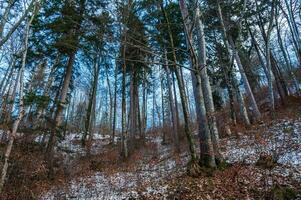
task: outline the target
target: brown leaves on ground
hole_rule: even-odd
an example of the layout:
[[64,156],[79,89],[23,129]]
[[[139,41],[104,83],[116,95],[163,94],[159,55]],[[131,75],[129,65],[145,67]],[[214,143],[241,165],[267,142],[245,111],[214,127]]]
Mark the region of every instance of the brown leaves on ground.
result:
[[[47,172],[46,165],[44,161],[43,147],[36,143],[16,141],[11,157],[8,180],[5,185],[3,199],[36,199],[42,192],[47,191],[54,186],[65,187],[70,179],[85,178],[97,172],[102,172],[109,175],[120,172],[134,172],[141,169],[136,165],[139,160],[152,166],[165,161],[172,156],[178,163],[182,162],[179,154],[170,153],[164,157],[160,157],[161,153],[157,148],[154,142],[148,141],[145,144],[140,141],[136,144],[137,148],[131,149],[131,155],[127,160],[122,160],[119,151],[119,147],[110,145],[103,146],[98,154],[87,157],[83,156],[76,158],[70,163],[62,163],[63,155],[60,154],[56,155],[56,174],[55,179],[51,181],[47,179]],[[260,199],[267,198],[276,187],[285,188],[282,186],[288,186],[294,190],[301,191],[300,184],[293,181],[288,177],[285,177],[280,174],[271,174],[270,167],[259,167],[255,165],[239,164],[235,164],[222,171],[216,171],[209,177],[204,175],[194,178],[179,173],[176,178],[169,180],[165,179],[161,186],[168,185],[168,199],[249,199],[247,198]],[[277,111],[277,118],[288,118],[293,119],[300,116],[301,110],[301,102],[300,98],[291,97],[287,102],[286,107],[280,107]],[[268,116],[264,116],[263,122],[248,127],[249,131],[244,127],[238,126],[232,131],[240,137],[238,133],[254,134],[257,142],[261,140],[263,130],[272,125],[271,120]],[[162,195],[158,194],[155,196],[140,197],[143,199],[163,199]],[[155,132],[147,137],[151,138],[158,137],[158,132]],[[188,149],[184,141],[181,145],[182,150]],[[0,146],[2,153],[5,149],[5,144]],[[271,158],[264,158],[270,165]],[[146,185],[141,185],[141,191],[148,186]],[[281,168],[278,164],[273,162],[273,166],[277,167]],[[290,134],[290,129],[286,131]],[[262,144],[266,141],[262,139]]]
[[301,187],[298,183],[288,181],[285,177],[277,176],[279,177],[271,176],[267,170],[263,170],[251,165],[244,165],[236,164],[222,171],[216,171],[212,177],[202,176],[195,178],[185,175],[183,175],[172,181],[169,186],[170,193],[167,199],[181,199],[185,200],[196,199],[200,199],[204,200],[208,199],[220,200],[224,199],[231,200],[231,199],[235,200],[240,199],[244,200],[251,199],[269,199],[273,186],[280,185],[288,186],[293,191],[300,191]]

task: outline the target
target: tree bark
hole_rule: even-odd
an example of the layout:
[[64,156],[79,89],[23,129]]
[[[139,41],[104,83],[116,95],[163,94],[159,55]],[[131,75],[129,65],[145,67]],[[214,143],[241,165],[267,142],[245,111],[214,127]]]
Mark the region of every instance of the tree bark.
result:
[[[277,18],[275,21],[276,22],[277,36],[278,43],[280,48],[286,65],[287,71],[291,78],[293,82],[293,84],[295,88],[295,93],[299,96],[301,96],[301,92],[299,86],[299,84],[293,71],[293,67],[291,65],[289,61],[288,55],[286,53],[285,48],[283,44],[283,41],[281,35],[280,26]],[[278,13],[279,15],[279,12]]]
[[[199,13],[199,8],[197,4],[195,17],[197,26],[196,25],[197,37],[197,44],[199,48],[199,53],[197,59],[193,44],[193,40],[190,34],[192,31],[192,27],[191,23],[189,19],[188,11],[186,6],[184,0],[180,0],[180,7],[184,24],[187,40],[188,45],[190,54],[192,67],[196,71],[195,73],[191,71],[192,78],[196,105],[196,110],[199,128],[200,156],[200,163],[205,166],[212,167],[216,167],[215,156],[219,157],[218,148],[218,135],[216,127],[215,118],[211,113],[214,109],[211,88],[208,77],[207,73],[206,62],[206,55],[205,42],[203,28]],[[211,144],[213,140],[214,145]],[[204,97],[206,93],[207,97]],[[210,118],[208,121],[207,117]]]
[[[72,75],[73,66],[75,61],[75,57],[77,50],[77,48],[75,49],[69,53],[68,57],[68,61],[67,65],[62,88],[59,101],[57,105],[57,108],[54,114],[54,119],[49,139],[46,151],[46,155],[45,153],[48,169],[48,174],[49,178],[53,178],[54,172],[53,168],[54,162],[54,148],[56,141],[56,133],[59,132],[59,127],[61,124],[61,115],[65,107],[67,95]],[[80,31],[83,18],[82,19],[85,8],[85,0],[80,0],[80,17],[73,30],[69,30],[69,34],[75,34],[77,43],[79,39],[76,31]]]
[[93,108],[94,106],[95,108],[95,102],[97,90],[99,74],[100,70],[99,59],[97,54],[96,57],[94,61],[93,79],[91,87],[89,100],[88,105],[86,118],[85,123],[85,131],[82,138],[82,145],[84,145],[86,144],[87,136],[89,136],[89,140],[91,139],[92,135],[91,131],[92,117],[90,116],[94,114],[94,113],[92,114]]
[[250,102],[252,110],[252,114],[254,117],[255,121],[259,119],[261,116],[261,114],[258,108],[254,95],[252,91],[248,80],[244,69],[241,62],[239,55],[233,40],[231,34],[228,38],[230,45],[232,48],[233,54],[236,61],[236,63],[239,69],[239,71],[241,75],[244,85],[246,91],[250,99]]
[[66,72],[64,78],[63,84],[59,101],[57,107],[57,109],[54,115],[54,120],[52,129],[50,135],[46,151],[46,157],[48,168],[48,175],[51,179],[52,178],[54,174],[53,168],[54,156],[54,148],[56,141],[56,134],[59,130],[59,127],[61,123],[61,113],[63,112],[66,102],[67,95],[71,79],[74,61],[75,61],[75,52],[74,52],[69,55],[69,57]]
[[174,100],[172,90],[172,82],[170,76],[171,73],[170,72],[169,65],[168,67],[167,52],[165,48],[164,51],[164,59],[165,61],[164,68],[166,72],[167,86],[168,92],[169,104],[171,112],[172,127],[173,133],[173,140],[175,145],[175,149],[179,152],[180,152],[179,140],[178,131],[178,122],[176,118],[176,112],[175,103],[176,103]]
[[[4,45],[11,36],[24,20],[27,16],[34,6],[36,2],[39,2],[39,0],[32,0],[30,4],[28,6],[25,11],[20,18],[12,27],[4,37],[0,37],[0,48]],[[4,18],[3,20],[5,20]],[[4,25],[3,26],[4,28]]]
[[118,75],[117,70],[117,65],[114,67],[116,67],[115,71],[114,80],[115,78],[114,87],[114,103],[113,116],[113,120],[112,124],[113,122],[112,131],[112,144],[114,144],[115,139],[116,123],[116,119],[117,103],[117,73]]
[[[241,117],[242,117],[244,122],[247,126],[250,125],[250,121],[248,116],[247,111],[243,97],[238,85],[237,84],[235,79],[235,75],[232,72],[232,66],[230,70],[229,69],[229,73],[231,76],[229,77],[231,81],[235,91],[236,95],[240,108]],[[227,38],[227,32],[225,26],[221,9],[220,5],[219,0],[216,1],[218,1],[217,4],[218,14],[222,30],[224,39],[224,41],[226,48],[227,49],[229,58],[228,58],[230,62],[232,61],[232,56],[233,56],[233,59],[236,59],[233,51],[232,54],[234,54],[231,56],[231,48],[229,42],[229,41]],[[256,106],[258,110],[257,103],[256,105]],[[236,53],[237,55],[237,52]]]
[[221,160],[221,156],[219,152],[219,135],[216,122],[215,111],[212,93],[211,87],[208,74],[207,73],[206,51],[206,46],[204,30],[202,22],[200,18],[200,10],[198,5],[196,8],[196,26],[198,42],[197,43],[199,51],[198,52],[198,61],[199,67],[197,68],[201,70],[201,76],[203,93],[208,122],[209,129],[211,133],[212,140],[214,147],[215,157],[217,160],[217,158]]
[[185,125],[185,131],[186,137],[188,141],[190,154],[191,158],[191,163],[195,163],[197,161],[197,157],[196,153],[195,146],[190,128],[190,123],[188,114],[187,99],[185,92],[184,86],[179,72],[177,66],[176,67],[177,60],[173,38],[168,17],[165,10],[164,9],[163,4],[161,4],[161,9],[163,13],[165,21],[167,24],[167,28],[169,37],[169,41],[171,46],[172,54],[173,58],[175,75],[176,75],[177,79],[180,96],[182,105],[184,119]]
[[9,159],[12,149],[14,141],[16,137],[17,131],[20,123],[23,118],[25,113],[24,106],[24,99],[23,95],[24,91],[24,72],[26,63],[28,47],[28,43],[30,27],[37,11],[37,4],[35,4],[34,8],[33,13],[27,24],[25,29],[24,50],[22,58],[22,62],[20,70],[20,76],[17,82],[19,81],[20,88],[19,95],[20,100],[19,101],[19,113],[17,118],[14,122],[12,128],[9,132],[9,137],[10,137],[9,141],[4,157],[4,163],[1,176],[0,185],[0,194],[1,196],[6,177],[9,163]]
[[166,135],[165,124],[166,126],[165,114],[164,99],[164,93],[163,80],[163,76],[161,76],[160,86],[161,92],[161,102],[162,118],[162,134],[163,132],[162,137],[162,144],[166,144]]

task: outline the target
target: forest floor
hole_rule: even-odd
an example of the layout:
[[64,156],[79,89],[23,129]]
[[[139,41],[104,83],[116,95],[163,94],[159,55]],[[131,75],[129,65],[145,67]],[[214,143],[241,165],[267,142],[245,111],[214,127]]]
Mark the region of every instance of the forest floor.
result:
[[208,171],[197,177],[191,177],[187,175],[185,167],[189,159],[184,140],[181,149],[181,153],[175,154],[172,144],[162,145],[160,134],[151,134],[147,137],[143,148],[137,148],[127,161],[121,161],[118,151],[118,147],[109,144],[109,135],[95,135],[90,157],[86,155],[86,150],[81,147],[80,134],[68,134],[65,139],[59,142],[57,146],[56,169],[56,176],[54,180],[47,180],[46,169],[40,149],[38,137],[35,142],[25,145],[17,142],[14,150],[10,167],[8,182],[6,186],[4,199],[148,199],[297,199],[301,199],[301,102],[295,102],[284,108],[278,110],[274,120],[264,119],[264,121],[253,126],[244,131],[234,130],[232,135],[221,138],[221,152],[226,161],[225,166],[213,172]]

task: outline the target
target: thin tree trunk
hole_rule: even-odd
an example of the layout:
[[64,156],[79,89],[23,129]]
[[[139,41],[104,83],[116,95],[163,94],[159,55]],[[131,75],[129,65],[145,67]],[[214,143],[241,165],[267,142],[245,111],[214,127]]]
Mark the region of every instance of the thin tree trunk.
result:
[[[30,4],[28,6],[25,11],[20,18],[12,27],[4,37],[0,37],[0,48],[4,45],[11,36],[20,25],[25,19],[34,6],[34,5],[36,5],[34,4],[40,2],[37,0],[32,0]],[[4,25],[3,26],[4,28]]]
[[168,32],[172,53],[173,58],[175,75],[176,75],[177,79],[180,96],[182,105],[183,114],[185,125],[184,123],[186,137],[188,141],[190,154],[191,158],[191,163],[193,163],[193,164],[197,161],[197,157],[196,153],[195,146],[190,128],[190,123],[188,114],[187,99],[185,92],[184,86],[179,72],[177,66],[176,67],[177,60],[174,43],[172,34],[168,17],[166,13],[162,4],[161,5],[161,9],[163,13],[165,20],[167,24]]
[[[176,88],[176,81],[174,76],[174,72],[171,72],[172,81],[173,91],[173,95],[175,107],[175,116],[177,127],[177,129],[179,129],[181,124],[180,122],[179,109],[178,104],[178,100]],[[179,135],[178,136],[179,138]]]
[[229,36],[228,37],[230,45],[232,48],[233,54],[236,61],[236,63],[239,69],[239,71],[241,75],[244,85],[246,91],[250,99],[250,103],[252,108],[252,114],[254,117],[255,122],[257,120],[261,117],[261,114],[258,108],[254,95],[252,91],[248,80],[244,69],[241,62],[239,55],[233,40],[231,35]]
[[[13,102],[15,101],[16,94],[19,84],[19,80],[22,72],[21,69],[17,72],[17,78],[16,76],[15,84],[13,88],[12,94],[9,97],[8,101]],[[14,104],[12,103],[11,102],[8,106],[8,107],[6,112],[8,116],[7,117],[5,120],[8,124],[11,118],[11,114],[13,109]]]
[[112,131],[112,127],[113,111],[113,97],[112,93],[111,84],[109,78],[108,66],[107,68],[106,66],[106,80],[108,85],[109,99],[110,104],[109,117],[109,131],[111,136],[113,135]]
[[98,55],[97,55],[94,61],[94,70],[93,79],[91,87],[90,95],[88,105],[86,118],[85,123],[85,131],[82,138],[82,145],[84,146],[86,142],[87,137],[88,135],[90,140],[91,134],[91,126],[92,116],[91,118],[93,107],[94,101],[96,97],[97,86],[98,84],[98,80],[100,68],[98,60],[99,60]]
[[[9,84],[12,77],[13,73],[15,69],[15,62],[14,62],[10,69],[10,71],[7,77],[7,81],[6,79],[3,79],[3,82],[1,84],[0,93],[0,97],[3,97],[3,95],[5,92],[8,85]],[[1,103],[2,99],[1,101],[0,99],[0,105]]]
[[[228,76],[227,75],[223,75],[225,76],[227,88],[229,97],[230,113],[231,119],[233,124],[236,125],[237,125],[237,121],[236,116],[234,104],[234,93],[233,89],[232,84],[230,81]],[[228,72],[223,72],[226,73]],[[223,71],[225,71],[224,69]]]
[[[281,10],[287,21],[287,23],[289,27],[289,29],[291,33],[292,38],[292,42],[294,46],[296,56],[299,62],[299,66],[301,67],[301,42],[298,43],[297,40],[301,40],[301,38],[298,39],[295,31],[292,24],[293,23],[292,20],[291,16],[288,16],[291,14],[287,14],[285,11],[285,10],[281,4],[277,4],[279,5]],[[290,6],[287,4],[287,0],[285,0],[286,6]]]
[[276,60],[273,54],[270,49],[270,54],[271,66],[272,72],[274,75],[277,89],[283,105],[285,104],[286,98],[288,95],[288,90],[286,82],[284,81],[284,77],[283,77],[281,72],[279,68]]
[[249,26],[249,31],[252,41],[253,44],[257,54],[258,58],[266,76],[267,78],[268,76],[268,72],[263,59],[260,53],[260,49],[258,44],[255,38],[253,33],[252,32],[251,28]]
[[143,141],[145,139],[146,123],[147,104],[147,96],[146,75],[145,69],[143,69],[143,75],[142,86],[143,94],[142,99],[143,97],[142,108],[142,126],[141,124],[142,128],[142,137]]
[[7,69],[6,70],[5,74],[0,84],[0,96],[2,96],[1,93],[2,95],[2,90],[4,85],[7,79],[8,81],[9,79],[9,78],[14,68],[15,63],[16,59],[15,58],[11,58],[13,59],[10,63]]
[[2,192],[7,173],[9,159],[12,149],[15,138],[16,138],[17,130],[21,121],[24,116],[25,112],[24,107],[24,101],[23,97],[24,89],[24,73],[26,62],[28,47],[28,43],[30,27],[33,20],[37,11],[37,5],[34,6],[33,14],[29,20],[26,26],[25,31],[24,50],[22,58],[22,64],[20,70],[20,78],[16,81],[18,82],[19,81],[20,88],[19,95],[19,113],[17,118],[14,122],[12,128],[9,132],[10,139],[4,156],[4,163],[1,176],[0,185],[0,194],[1,196]]
[[[270,38],[273,27],[274,17],[275,12],[274,11],[275,4],[274,0],[272,2],[272,6],[271,15],[269,19],[269,22],[267,32],[266,34],[262,34],[266,36],[265,38],[266,64],[268,72],[268,85],[269,89],[270,107],[273,114],[275,107],[275,103],[273,87],[273,76],[271,60],[270,40]],[[265,33],[263,27],[262,28],[262,32]],[[260,15],[259,13],[259,17],[261,17]]]
[[114,103],[113,118],[112,136],[112,144],[114,144],[115,139],[116,123],[116,119],[117,103],[117,74],[118,76],[117,69],[117,65],[114,67],[116,67],[115,71],[114,80],[115,78],[114,89]]
[[[126,123],[126,76],[126,65],[124,64],[123,66],[122,83],[122,152],[124,157],[127,158],[128,156],[127,138]],[[124,63],[125,63],[125,54],[124,56]]]
[[171,76],[170,78],[171,73],[168,65],[167,54],[167,52],[165,48],[164,50],[164,58],[165,62],[164,67],[166,72],[167,84],[168,94],[170,110],[171,110],[171,114],[173,138],[175,146],[175,148],[179,153],[180,151],[179,139],[178,132],[178,122],[176,118],[176,109],[175,107],[176,101],[174,101],[172,90],[172,85]]
[[3,36],[3,33],[6,22],[7,23],[10,10],[16,1],[17,0],[8,0],[8,5],[4,11],[2,18],[0,21],[0,40]]
[[161,76],[160,86],[161,92],[161,102],[162,118],[162,130],[163,134],[162,135],[162,144],[166,144],[166,135],[165,124],[166,126],[165,118],[165,114],[164,99],[164,95],[163,80],[163,76]]
[[[1,99],[3,99],[1,105],[0,116],[4,115],[3,114],[4,111],[6,112],[7,110],[8,103],[9,99],[9,96],[11,92],[11,89],[13,85],[14,81],[13,80],[13,76],[14,76],[13,74],[8,82],[7,81],[8,88],[6,92],[6,94],[3,94]],[[1,117],[5,119],[7,117],[3,116],[5,117]],[[4,113],[6,115],[8,114],[6,113]],[[18,70],[17,74],[19,72]],[[7,87],[6,85],[5,87]]]
[[152,104],[152,127],[154,130],[155,126],[155,100],[156,102],[155,95],[155,84],[153,81],[153,86],[152,91],[153,95],[152,100],[153,101]]
[[293,71],[293,68],[290,63],[288,57],[287,53],[286,55],[285,47],[284,47],[281,35],[280,26],[278,22],[278,19],[275,20],[276,24],[277,34],[278,43],[280,47],[284,60],[286,65],[287,71],[291,78],[292,78],[293,84],[295,88],[295,91],[298,96],[301,96],[301,93],[298,82],[295,75]]
[[242,117],[245,124],[245,125],[249,126],[251,124],[248,116],[247,110],[245,104],[244,98],[242,93],[239,88],[239,86],[237,82],[236,78],[234,74],[232,74],[231,80],[236,92],[237,102],[238,100],[240,111],[241,117]]
[[[236,83],[234,75],[232,75],[232,70],[229,70],[231,77],[229,77],[233,85],[236,92],[236,95],[239,103],[241,116],[246,125],[250,125],[250,121],[248,116],[247,114],[247,110],[245,106],[244,100],[242,95],[237,84]],[[227,38],[227,34],[226,29],[224,23],[223,17],[219,2],[217,2],[218,14],[220,21],[221,27],[223,32],[224,40],[225,45],[228,52],[229,60],[230,62],[232,59],[230,55],[231,55],[231,48],[229,42]],[[234,52],[232,53],[234,54]],[[234,59],[234,55],[233,56]]]

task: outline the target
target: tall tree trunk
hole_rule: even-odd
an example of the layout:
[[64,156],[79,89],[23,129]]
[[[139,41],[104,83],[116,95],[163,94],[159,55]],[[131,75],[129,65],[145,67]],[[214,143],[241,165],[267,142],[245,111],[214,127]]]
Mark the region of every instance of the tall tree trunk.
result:
[[[237,85],[235,76],[232,71],[232,67],[229,68],[231,68],[229,71],[230,76],[229,77],[231,81],[235,91],[236,95],[240,108],[241,117],[242,117],[244,122],[246,125],[250,125],[250,121],[248,116],[247,111],[243,97],[238,85]],[[227,49],[229,58],[228,58],[231,63],[232,60],[231,53],[231,49],[229,41],[227,38],[227,32],[225,26],[221,9],[220,5],[219,0],[216,1],[218,1],[217,4],[218,14],[222,30],[224,39],[224,41],[226,48]],[[234,50],[232,53],[233,59],[235,59]],[[257,104],[255,106],[258,110]],[[236,53],[238,56],[237,52]]]
[[268,76],[268,72],[263,59],[260,53],[260,49],[258,44],[253,33],[252,32],[251,28],[249,26],[249,31],[252,41],[254,47],[256,51],[258,58],[266,76],[267,78]]
[[168,65],[167,54],[167,52],[165,48],[164,50],[164,59],[165,61],[164,68],[166,72],[167,86],[168,92],[169,104],[171,112],[172,128],[173,135],[173,139],[175,146],[175,150],[176,148],[177,152],[180,152],[179,138],[178,131],[178,121],[176,115],[176,107],[175,109],[176,100],[174,101],[172,90],[172,85],[171,76],[170,78],[171,73]]
[[115,78],[114,82],[115,80],[114,85],[114,103],[113,116],[113,120],[112,124],[113,122],[112,133],[112,144],[114,144],[115,139],[116,123],[116,119],[117,103],[117,80],[118,76],[117,78],[118,73],[116,72],[118,72],[117,69],[117,65],[114,67],[116,67],[115,71],[114,80]]
[[[179,129],[181,124],[180,118],[179,111],[178,97],[176,89],[176,80],[174,74],[174,72],[171,72],[172,82],[173,90],[173,94],[175,109],[175,118],[177,126],[177,129]],[[179,132],[178,132],[178,137],[180,137],[179,133],[180,134]]]
[[112,127],[113,111],[113,97],[112,92],[111,85],[109,77],[108,67],[106,67],[106,80],[108,85],[109,99],[110,110],[109,111],[109,131],[112,138]]
[[231,119],[233,124],[236,125],[237,123],[236,115],[235,111],[234,100],[234,90],[232,86],[232,84],[230,80],[228,75],[225,74],[228,73],[224,70],[223,69],[225,76],[224,74],[226,81],[227,89],[229,97],[230,113]]
[[48,169],[49,177],[52,178],[54,174],[53,168],[54,156],[54,148],[56,141],[56,133],[59,132],[59,127],[61,123],[61,115],[64,109],[66,102],[67,95],[71,79],[73,66],[75,59],[75,52],[74,52],[69,55],[69,57],[66,72],[65,74],[62,88],[59,101],[57,105],[57,108],[54,115],[54,120],[51,131],[46,151],[46,157]]
[[243,67],[238,53],[237,48],[235,44],[231,35],[228,35],[226,30],[223,18],[223,15],[221,9],[219,1],[217,4],[218,9],[218,13],[220,21],[224,36],[225,40],[227,40],[228,41],[226,45],[228,50],[230,50],[230,46],[231,47],[233,55],[235,59],[244,84],[245,89],[250,99],[250,103],[252,108],[252,113],[254,117],[255,120],[258,120],[261,116],[261,114],[259,110],[254,96],[252,91],[248,80]]
[[[12,73],[12,76],[11,76],[9,81],[6,83],[8,86],[7,92],[6,89],[4,92],[6,91],[6,93],[2,95],[2,100],[0,112],[0,116],[4,119],[6,119],[7,112],[6,114],[7,109],[10,96],[11,92],[11,87],[12,89],[14,81],[13,79],[14,75]],[[4,113],[4,117],[2,116]],[[19,71],[16,72],[19,73]],[[5,87],[7,87],[6,85]]]
[[138,95],[137,78],[137,74],[136,70],[132,68],[131,72],[131,76],[130,95],[130,111],[129,115],[130,129],[130,137],[132,140],[136,138],[137,130],[137,125],[139,125],[138,121],[139,121],[137,114],[138,114],[139,100]]
[[271,66],[272,72],[274,75],[277,89],[283,105],[285,104],[286,98],[288,95],[288,88],[281,71],[273,54],[271,50],[270,49],[270,54]]
[[252,114],[254,117],[255,122],[257,120],[261,117],[261,114],[258,108],[254,95],[252,91],[248,80],[244,69],[241,62],[239,55],[233,40],[231,35],[229,36],[228,37],[229,43],[232,48],[233,54],[235,59],[244,84],[245,89],[250,99],[250,102],[252,110]]
[[155,84],[153,81],[153,86],[152,91],[153,95],[152,93],[152,127],[154,130],[155,126],[155,100],[156,102],[155,95]]
[[181,77],[178,69],[176,63],[177,65],[177,60],[173,38],[168,17],[164,9],[163,4],[161,4],[161,9],[163,13],[165,21],[167,24],[169,39],[169,40],[171,47],[174,65],[174,69],[178,84],[179,91],[181,100],[183,113],[185,130],[186,137],[188,141],[190,154],[191,158],[191,163],[193,164],[197,161],[197,157],[196,153],[195,146],[190,128],[190,124],[188,112],[187,102],[187,98],[185,94],[185,88],[181,79]]
[[[197,44],[199,49],[199,53],[197,59],[196,56],[193,45],[193,38],[190,34],[192,31],[192,27],[191,23],[189,19],[188,11],[186,6],[184,0],[180,0],[180,6],[186,34],[187,38],[187,42],[189,47],[192,67],[196,72],[191,72],[194,90],[197,113],[197,117],[199,124],[200,154],[200,161],[201,165],[212,167],[216,167],[215,156],[219,157],[218,148],[218,134],[216,126],[215,117],[213,116],[214,108],[212,96],[211,88],[209,80],[207,73],[206,62],[206,55],[205,42],[202,21],[201,23],[200,17],[199,8],[197,4],[195,17],[196,21],[197,40]],[[212,140],[214,144],[212,147]],[[206,120],[208,116],[209,120]]]
[[[280,48],[286,65],[287,71],[291,78],[292,78],[293,84],[295,88],[295,91],[298,96],[301,96],[301,92],[299,86],[299,84],[294,73],[293,68],[290,63],[289,60],[288,56],[285,50],[285,48],[283,44],[283,41],[281,35],[280,26],[278,20],[278,19],[275,20],[277,32],[277,37],[278,43]],[[279,15],[279,12],[278,13]]]
[[161,76],[160,86],[161,92],[161,102],[162,118],[162,134],[163,132],[162,137],[162,144],[166,144],[166,135],[165,124],[166,126],[165,114],[164,99],[164,93],[163,80],[163,76]]
[[[266,62],[266,66],[268,74],[268,87],[270,103],[270,108],[273,114],[275,107],[275,103],[273,85],[273,75],[271,59],[270,40],[271,34],[273,27],[274,18],[275,14],[275,2],[276,1],[272,0],[272,5],[270,19],[269,17],[267,32],[265,32],[262,20],[262,17],[260,12],[258,13],[259,19],[259,23],[263,37],[265,41],[265,46]],[[256,6],[258,1],[256,0]]]
[[[54,148],[56,141],[56,133],[59,132],[59,127],[61,124],[61,115],[64,109],[66,102],[67,95],[72,75],[73,66],[75,61],[75,57],[77,50],[77,48],[72,51],[71,51],[68,56],[68,61],[64,78],[62,89],[60,94],[60,98],[58,102],[56,111],[54,114],[54,119],[46,151],[46,158],[48,169],[48,177],[53,178],[54,173],[53,169],[54,161]],[[70,30],[69,34],[73,34],[80,30],[81,29],[81,25],[83,18],[83,12],[84,14],[86,0],[80,0],[80,12],[79,10],[80,17],[77,22],[74,28]],[[79,38],[77,37],[79,37],[76,33],[75,38],[76,36],[76,42],[78,42]]]
[[243,120],[245,124],[245,125],[249,126],[251,124],[250,120],[248,116],[247,110],[244,99],[243,95],[239,88],[239,86],[237,82],[236,78],[234,74],[231,74],[232,77],[231,78],[232,83],[234,86],[235,91],[237,100],[239,104],[240,113]]
[[94,68],[93,79],[90,92],[88,104],[87,113],[85,123],[85,131],[82,138],[82,145],[85,145],[86,143],[87,136],[89,136],[89,140],[90,140],[92,136],[91,131],[92,118],[91,116],[95,113],[92,113],[93,109],[95,106],[94,102],[95,102],[96,95],[98,83],[99,74],[100,70],[99,60],[98,55],[97,55],[94,61]]
[[206,50],[206,46],[204,30],[202,22],[200,18],[200,10],[198,5],[196,8],[196,16],[195,14],[196,22],[197,38],[198,42],[197,43],[199,51],[198,52],[198,61],[199,67],[198,67],[201,71],[201,76],[203,93],[204,97],[205,106],[207,114],[209,128],[211,133],[212,141],[214,146],[215,158],[221,159],[221,156],[219,152],[219,135],[216,122],[215,111],[213,99],[212,92],[210,84],[209,77],[207,73]]
[[145,72],[143,69],[142,82],[142,103],[141,107],[142,106],[141,110],[142,122],[142,128],[143,134],[144,136],[145,128],[145,118],[146,112],[145,114],[146,110],[146,85],[145,76]]
[[285,3],[288,10],[289,14],[287,13],[281,4],[278,4],[281,10],[287,21],[288,26],[291,33],[292,38],[292,42],[294,46],[296,56],[299,62],[299,67],[301,67],[301,40],[300,36],[298,39],[298,34],[297,36],[296,31],[293,24],[294,22],[292,21],[294,17],[293,18],[292,13],[290,7],[289,9],[290,5],[287,0],[285,0]]
[[146,79],[146,73],[144,68],[143,70],[142,87],[143,92],[142,99],[143,97],[142,102],[142,125],[141,123],[142,129],[142,139],[144,140],[146,128],[146,120],[147,104],[147,96]]
[[[15,100],[17,90],[20,83],[19,84],[20,77],[22,72],[21,69],[17,72],[17,78],[16,76],[15,84],[13,88],[12,94],[9,97],[8,101],[10,102],[14,102]],[[7,108],[6,113],[7,115],[5,119],[6,123],[9,123],[11,119],[11,112],[12,114],[14,104],[12,103],[10,103]]]
[[122,73],[122,153],[125,158],[129,157],[128,156],[127,136],[126,125],[126,71],[125,58],[125,54],[124,56],[124,63]]
[[187,100],[189,113],[189,114],[191,121],[193,117],[192,116],[192,112],[193,114],[191,106],[191,101],[189,92],[189,88],[188,85],[189,87],[188,80],[186,80],[185,87],[185,92],[187,96]]
[[9,159],[12,149],[14,141],[17,135],[17,131],[20,123],[25,114],[24,105],[23,92],[24,94],[24,72],[26,63],[28,47],[28,43],[30,27],[37,11],[37,3],[34,7],[33,13],[27,24],[25,29],[24,50],[22,58],[22,62],[20,70],[20,76],[17,82],[19,81],[19,90],[20,88],[19,95],[19,113],[17,118],[14,122],[12,128],[9,132],[9,141],[4,157],[4,163],[1,176],[0,185],[0,194],[1,196],[6,177],[9,163]]

